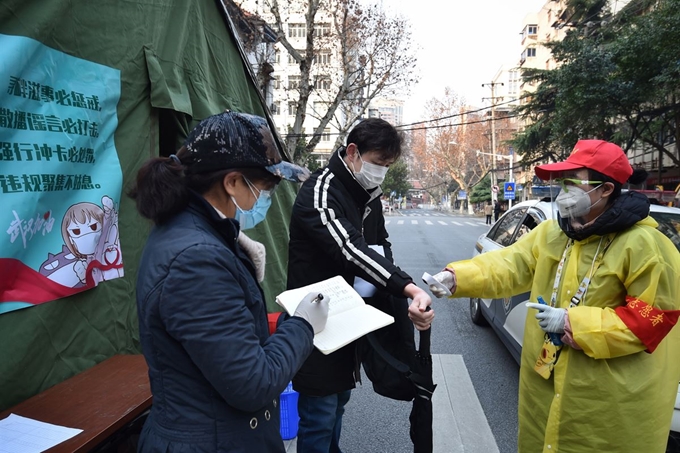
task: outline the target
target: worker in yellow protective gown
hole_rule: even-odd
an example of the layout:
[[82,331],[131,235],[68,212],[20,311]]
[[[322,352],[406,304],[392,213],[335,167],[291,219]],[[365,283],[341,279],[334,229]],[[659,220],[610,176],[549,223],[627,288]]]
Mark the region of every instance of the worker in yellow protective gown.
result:
[[[530,303],[525,328],[520,371],[518,452],[523,453],[568,453],[601,452],[660,453],[665,451],[680,374],[680,328],[674,326],[680,312],[680,255],[670,240],[656,229],[656,221],[649,217],[649,200],[636,192],[621,192],[622,183],[635,183],[645,177],[644,170],[634,172],[622,150],[617,145],[597,140],[580,140],[567,161],[536,167],[536,173],[541,179],[559,182],[563,187],[555,201],[559,214],[558,219],[545,221],[510,247],[449,264],[434,277],[458,297],[500,298],[531,291],[531,301],[543,300],[544,304]],[[439,297],[443,295],[436,285],[430,285],[432,292]]]

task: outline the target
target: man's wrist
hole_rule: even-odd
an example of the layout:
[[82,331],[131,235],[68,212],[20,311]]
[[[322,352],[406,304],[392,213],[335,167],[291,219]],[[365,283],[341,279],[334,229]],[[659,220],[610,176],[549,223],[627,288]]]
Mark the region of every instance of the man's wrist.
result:
[[419,287],[412,282],[410,282],[404,287],[403,294],[403,295],[407,297],[412,299],[419,291],[422,291]]

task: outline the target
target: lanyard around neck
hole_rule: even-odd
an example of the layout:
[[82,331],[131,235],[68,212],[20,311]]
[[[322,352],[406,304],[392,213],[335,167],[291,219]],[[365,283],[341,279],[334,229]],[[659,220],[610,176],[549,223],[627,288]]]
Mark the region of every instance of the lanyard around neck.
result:
[[[571,299],[570,303],[570,307],[575,307],[584,299],[590,282],[595,272],[601,263],[604,255],[614,239],[615,235],[608,236],[601,253],[600,250],[605,237],[601,237],[591,265],[590,270],[581,282],[577,291]],[[570,239],[565,248],[557,268],[553,288],[551,295],[550,302],[551,307],[555,307],[556,305],[558,291],[564,266],[569,249],[573,246],[574,240]]]

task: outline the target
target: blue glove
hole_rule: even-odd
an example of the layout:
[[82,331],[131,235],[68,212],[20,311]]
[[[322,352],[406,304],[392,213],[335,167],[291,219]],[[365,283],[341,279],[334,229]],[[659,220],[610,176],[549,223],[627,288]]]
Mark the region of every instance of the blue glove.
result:
[[544,332],[551,333],[556,333],[563,334],[564,332],[566,309],[558,308],[554,308],[548,305],[533,303],[528,303],[525,305],[529,308],[539,310],[535,316],[538,321],[540,326]]

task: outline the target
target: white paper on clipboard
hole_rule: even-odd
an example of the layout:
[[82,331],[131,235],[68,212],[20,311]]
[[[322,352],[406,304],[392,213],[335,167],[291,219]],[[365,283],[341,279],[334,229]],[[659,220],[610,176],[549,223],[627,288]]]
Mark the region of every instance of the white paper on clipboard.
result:
[[[376,293],[377,289],[374,285],[367,281],[359,277],[355,277],[353,286],[356,291],[363,297],[372,297]],[[369,245],[369,247],[379,253],[380,255],[385,256],[383,246],[377,245]]]

